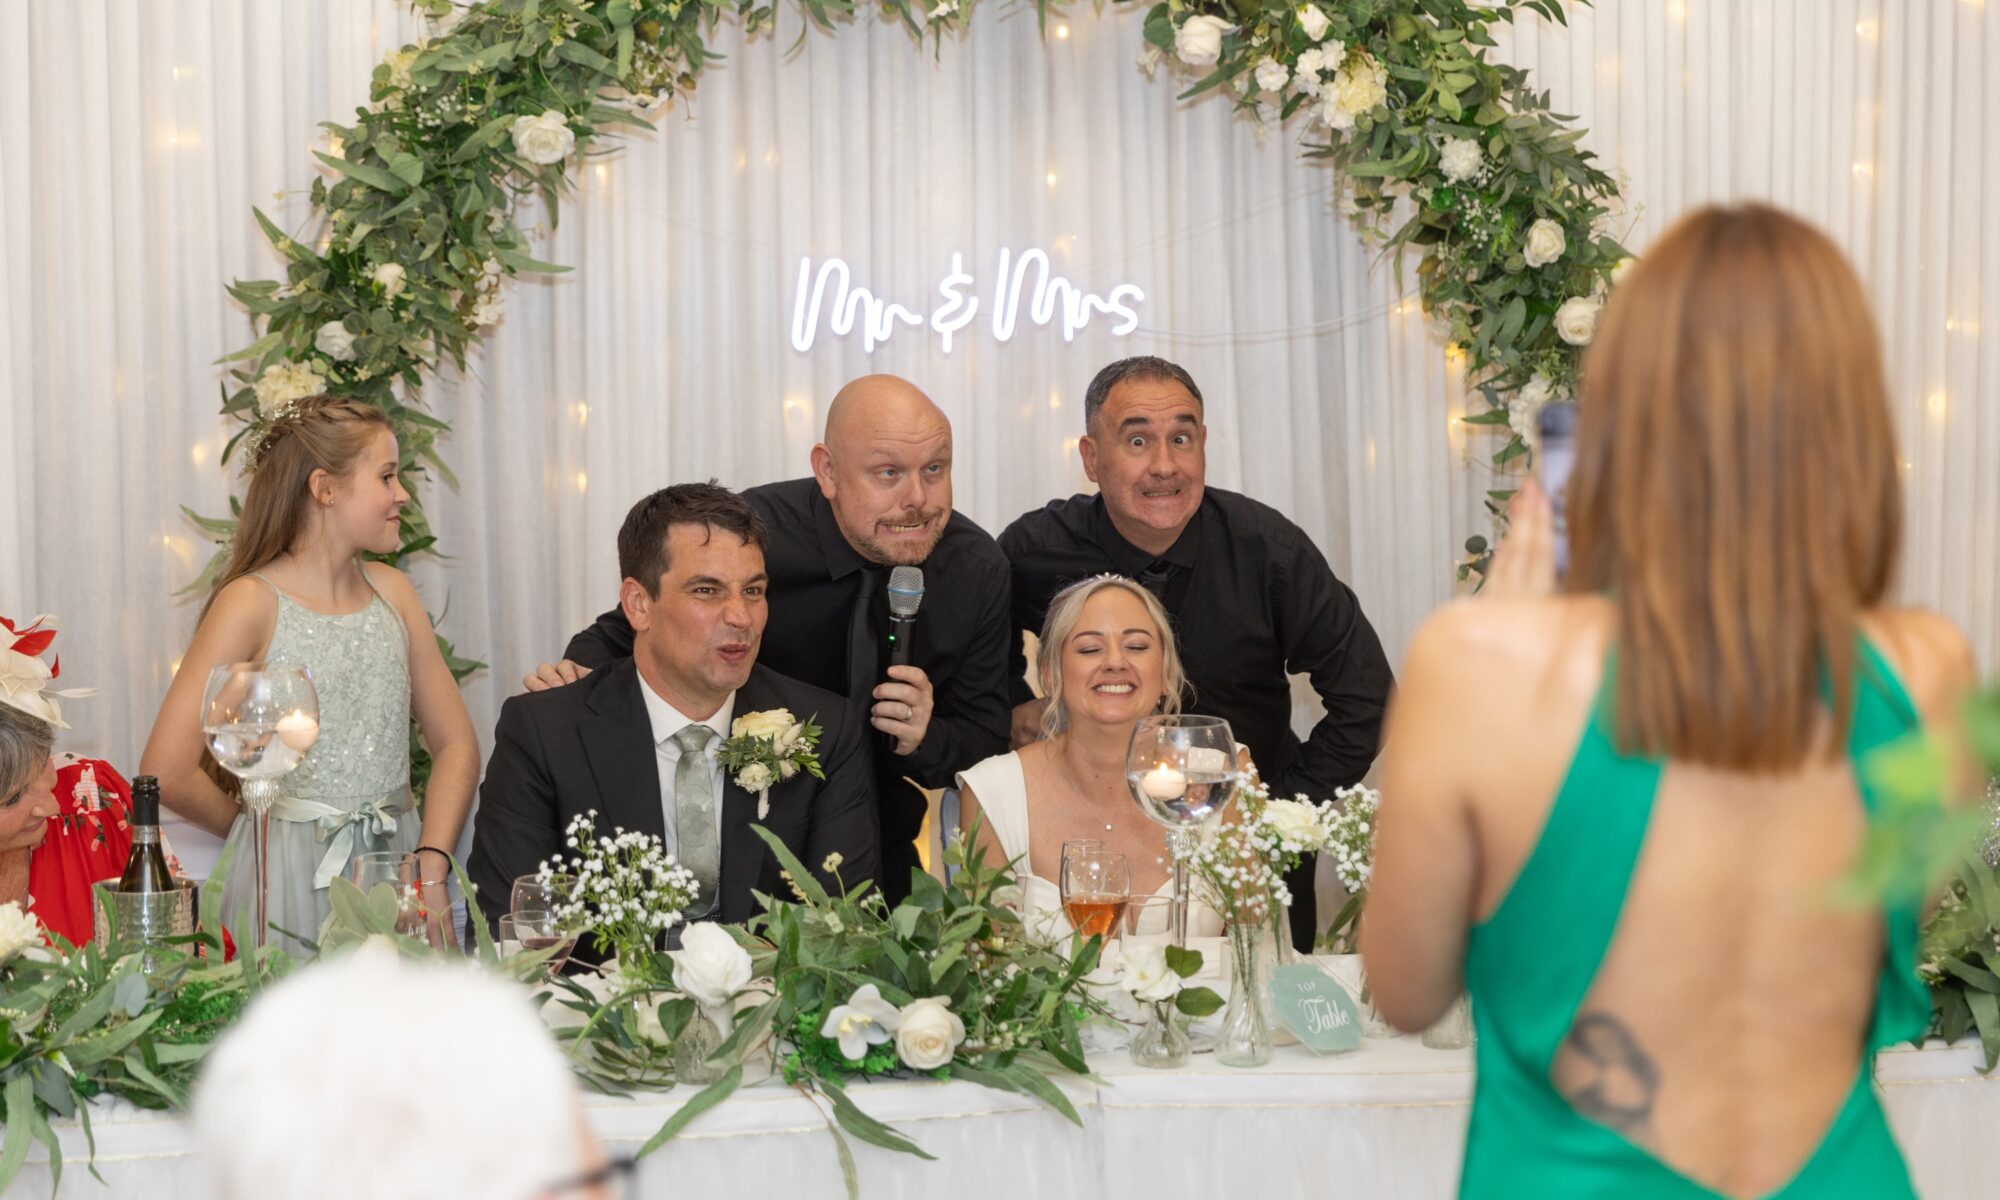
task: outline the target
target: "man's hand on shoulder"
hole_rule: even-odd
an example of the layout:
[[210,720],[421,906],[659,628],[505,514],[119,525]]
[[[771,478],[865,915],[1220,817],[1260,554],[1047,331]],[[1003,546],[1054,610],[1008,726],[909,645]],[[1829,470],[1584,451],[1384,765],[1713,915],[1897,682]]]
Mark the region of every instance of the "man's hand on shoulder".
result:
[[591,673],[591,669],[564,658],[555,664],[543,663],[523,678],[523,686],[529,692],[539,692],[576,682]]
[[1015,707],[1012,711],[1010,735],[1010,749],[1016,750],[1041,739],[1041,718],[1049,703],[1047,698],[1034,698]]

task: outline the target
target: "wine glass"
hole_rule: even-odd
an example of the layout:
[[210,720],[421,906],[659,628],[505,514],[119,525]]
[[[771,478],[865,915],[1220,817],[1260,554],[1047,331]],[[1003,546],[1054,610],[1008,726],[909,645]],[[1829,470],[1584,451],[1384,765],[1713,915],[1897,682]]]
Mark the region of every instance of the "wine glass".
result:
[[568,874],[552,874],[545,879],[538,873],[519,876],[514,879],[511,886],[509,911],[536,910],[554,912],[570,899],[576,884],[576,877]]
[[219,765],[241,780],[241,801],[251,819],[255,920],[250,943],[261,948],[267,939],[269,810],[279,797],[279,780],[298,766],[319,737],[319,699],[309,670],[303,665],[279,662],[241,662],[215,666],[203,692],[202,727],[208,749]]
[[350,880],[366,895],[379,886],[389,886],[397,904],[397,933],[414,934],[427,925],[425,908],[419,895],[419,866],[415,853],[387,851],[357,854],[352,859],[349,871]]
[[547,979],[557,973],[567,961],[577,939],[575,931],[565,929],[562,921],[550,911],[539,909],[519,909],[499,918],[499,939],[503,954],[554,948],[554,952],[545,965],[542,976]]
[[1194,829],[1226,806],[1233,795],[1240,772],[1235,754],[1235,743],[1228,721],[1216,717],[1185,714],[1162,714],[1145,717],[1136,723],[1126,756],[1126,778],[1135,800],[1147,816],[1167,828],[1174,863],[1175,945],[1185,948],[1188,908],[1186,856],[1191,852]]
[[1066,844],[1059,885],[1064,910],[1074,930],[1083,937],[1099,937],[1108,942],[1118,929],[1129,898],[1129,873],[1126,856],[1095,847],[1078,849],[1072,852]]

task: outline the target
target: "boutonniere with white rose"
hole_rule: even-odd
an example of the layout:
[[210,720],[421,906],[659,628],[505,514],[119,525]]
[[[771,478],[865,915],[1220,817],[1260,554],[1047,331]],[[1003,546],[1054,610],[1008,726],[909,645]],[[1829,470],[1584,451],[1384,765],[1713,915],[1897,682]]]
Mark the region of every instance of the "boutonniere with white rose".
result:
[[738,787],[758,795],[758,820],[769,818],[769,789],[777,783],[794,777],[802,771],[822,781],[825,777],[815,750],[823,731],[811,717],[801,723],[786,708],[747,713],[732,720],[731,735],[719,749],[719,761]]

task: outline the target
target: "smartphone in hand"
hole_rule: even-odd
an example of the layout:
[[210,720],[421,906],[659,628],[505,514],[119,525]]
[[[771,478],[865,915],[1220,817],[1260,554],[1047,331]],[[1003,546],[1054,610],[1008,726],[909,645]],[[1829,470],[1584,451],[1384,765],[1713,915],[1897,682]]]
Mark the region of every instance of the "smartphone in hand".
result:
[[1575,430],[1577,411],[1574,401],[1565,400],[1545,404],[1537,416],[1539,446],[1536,455],[1538,481],[1553,510],[1556,573],[1559,580],[1565,577],[1568,568],[1567,503],[1567,487],[1575,459]]

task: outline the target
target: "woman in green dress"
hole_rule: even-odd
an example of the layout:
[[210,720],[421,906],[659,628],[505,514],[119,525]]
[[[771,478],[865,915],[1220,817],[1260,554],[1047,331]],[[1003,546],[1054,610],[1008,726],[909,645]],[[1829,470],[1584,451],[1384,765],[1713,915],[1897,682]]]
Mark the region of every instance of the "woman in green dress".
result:
[[1903,524],[1899,463],[1876,331],[1859,282],[1835,245],[1798,219],[1762,206],[1699,210],[1668,232],[1611,296],[1583,368],[1574,475],[1568,487],[1569,576],[1557,585],[1551,508],[1535,487],[1524,488],[1483,595],[1439,612],[1414,637],[1387,733],[1377,854],[1361,942],[1377,1007],[1397,1026],[1422,1029],[1469,990],[1477,1032],[1477,1080],[1460,1194],[1553,1197],[1911,1197],[1911,1183],[1872,1086],[1873,1051],[1923,1033],[1930,1010],[1913,968],[1919,914],[1911,906],[1836,907],[1826,893],[1853,863],[1878,799],[1858,768],[1862,755],[1918,727],[1947,725],[1974,672],[1966,639],[1942,617],[1886,604]]

